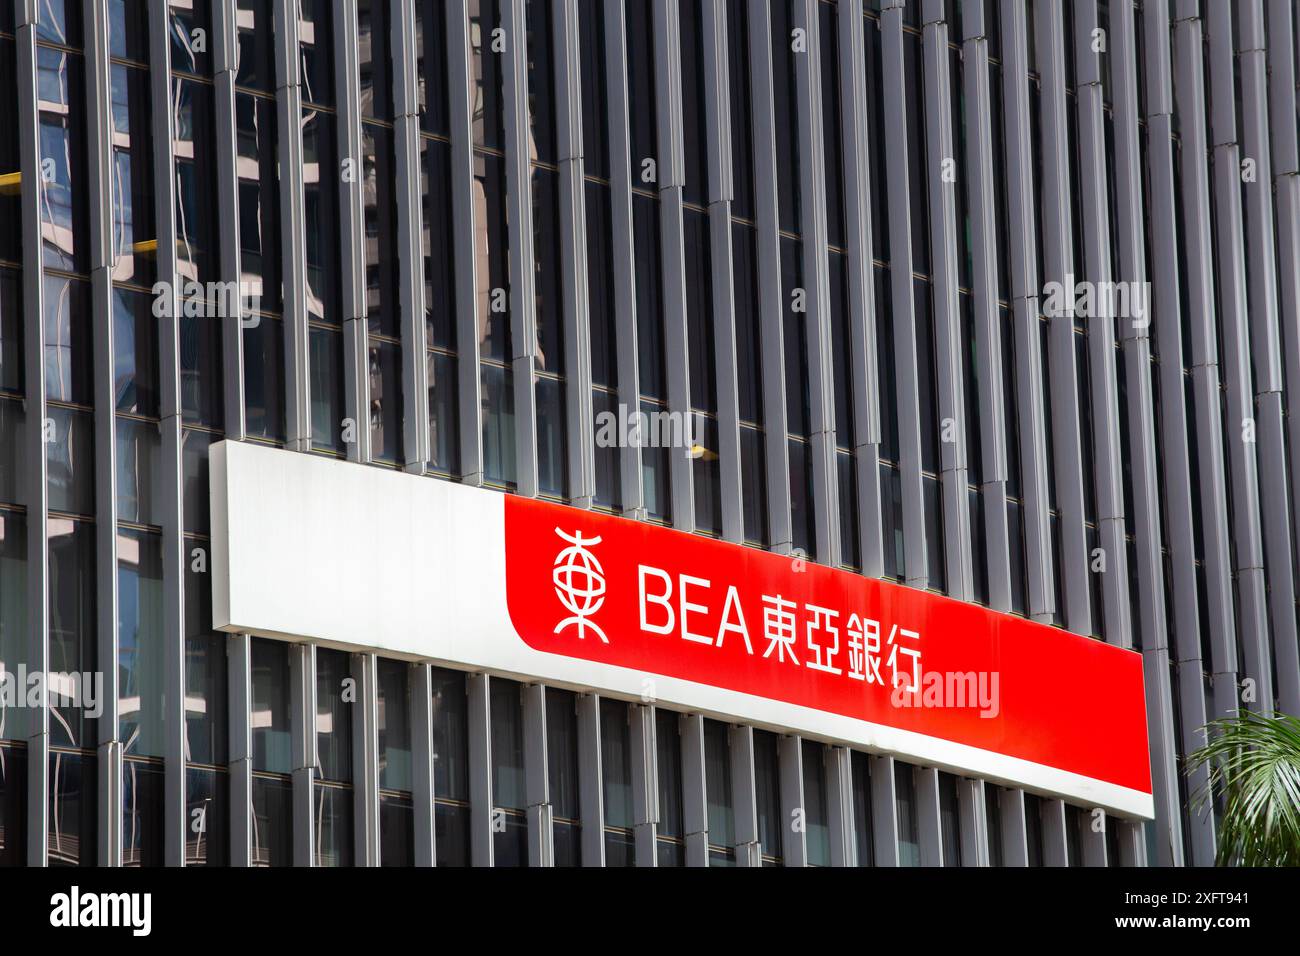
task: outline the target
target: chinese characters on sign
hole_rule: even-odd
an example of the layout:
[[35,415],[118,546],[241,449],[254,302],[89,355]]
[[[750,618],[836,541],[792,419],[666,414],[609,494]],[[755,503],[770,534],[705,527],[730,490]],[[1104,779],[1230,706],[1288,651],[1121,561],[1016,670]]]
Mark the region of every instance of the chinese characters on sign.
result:
[[[766,593],[761,595],[762,612],[758,654],[762,659],[882,686],[913,694],[921,692],[921,633],[894,622],[883,628],[882,622],[857,611],[849,612]],[[712,616],[707,597],[715,590],[711,580],[686,574],[679,577],[675,604],[673,578],[666,570],[642,564],[638,566],[640,629],[648,634],[677,635],[680,639],[722,648],[728,634],[736,633],[750,656],[756,654],[737,585],[729,585],[714,635],[693,631],[692,617],[706,619]]]

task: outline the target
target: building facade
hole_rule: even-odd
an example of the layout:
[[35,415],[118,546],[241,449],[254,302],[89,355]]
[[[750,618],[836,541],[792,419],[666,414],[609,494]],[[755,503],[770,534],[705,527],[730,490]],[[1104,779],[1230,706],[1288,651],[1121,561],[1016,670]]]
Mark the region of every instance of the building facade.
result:
[[[1216,823],[1183,766],[1207,722],[1242,707],[1300,714],[1295,568],[1300,544],[1300,153],[1297,146],[1297,14],[1290,0],[356,0],[0,0],[0,665],[0,863],[38,865],[1211,865]],[[1146,717],[1127,729],[1149,747],[1151,813],[1129,813],[858,738],[529,672],[335,637],[330,629],[238,628],[229,590],[237,504],[227,466],[247,444],[269,452],[276,473],[313,476],[267,496],[287,509],[340,468],[375,500],[338,499],[339,511],[381,510],[380,489],[466,487],[674,529],[711,542],[982,607],[993,621],[1015,618],[1139,655]],[[380,623],[419,608],[426,584],[413,575],[324,574],[339,556],[299,547],[283,586]],[[683,426],[687,440],[645,442],[610,424],[629,421]],[[443,602],[428,602],[430,631],[458,625]],[[1103,715],[1120,693],[1104,680],[1087,690]],[[45,675],[49,695],[30,702],[22,675]],[[380,535],[354,562],[374,565],[387,542]]]

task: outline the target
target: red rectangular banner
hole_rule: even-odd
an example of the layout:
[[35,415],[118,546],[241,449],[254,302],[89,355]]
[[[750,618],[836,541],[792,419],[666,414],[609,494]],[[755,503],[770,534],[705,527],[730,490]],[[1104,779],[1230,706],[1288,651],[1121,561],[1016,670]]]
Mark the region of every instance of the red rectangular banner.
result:
[[507,495],[505,502],[506,590],[510,620],[522,640],[535,650],[640,671],[651,689],[656,676],[679,679],[950,742],[1149,795],[1151,786],[1141,655],[1096,640],[917,589],[637,521]]

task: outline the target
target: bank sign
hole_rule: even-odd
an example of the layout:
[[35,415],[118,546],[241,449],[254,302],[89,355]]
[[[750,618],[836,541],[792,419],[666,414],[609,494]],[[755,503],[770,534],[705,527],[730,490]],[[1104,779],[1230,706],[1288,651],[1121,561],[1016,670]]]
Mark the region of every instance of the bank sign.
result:
[[214,619],[219,630],[321,642],[607,694],[803,734],[1099,806],[1124,816],[1151,817],[1152,804],[1141,656],[1095,640],[889,582],[616,516],[247,444],[225,442],[211,450]]

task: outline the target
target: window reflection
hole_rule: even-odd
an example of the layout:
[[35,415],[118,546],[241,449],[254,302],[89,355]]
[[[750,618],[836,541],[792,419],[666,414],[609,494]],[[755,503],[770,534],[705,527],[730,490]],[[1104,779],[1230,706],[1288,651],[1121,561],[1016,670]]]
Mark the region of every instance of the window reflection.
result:
[[133,282],[147,286],[153,286],[157,246],[154,216],[151,120],[147,71],[116,63],[111,65],[110,82],[112,124],[112,165],[113,221],[111,245],[113,260],[112,278],[116,282]]
[[276,106],[274,100],[239,91],[235,98],[240,258],[241,287],[249,309],[279,313],[282,306],[279,265],[279,184],[276,136]]
[[[210,53],[208,39],[211,35],[209,0],[169,0],[169,32],[172,69],[202,76],[210,72]],[[197,40],[201,34],[203,42]],[[201,30],[202,34],[195,33]]]
[[28,760],[25,746],[0,746],[0,867],[13,867],[26,865],[26,772]]
[[524,812],[527,802],[524,772],[521,686],[516,682],[492,677],[490,681],[490,707],[494,849],[494,866],[522,866],[527,864],[527,822]]
[[118,575],[118,734],[125,755],[161,757],[164,752],[164,722],[163,715],[165,655],[163,621],[162,540],[158,534],[123,528],[117,533]]
[[125,867],[154,867],[164,865],[164,772],[161,763],[136,760],[125,760],[122,769],[122,803],[121,864]]
[[288,778],[254,775],[252,782],[252,804],[251,865],[257,867],[284,867],[292,864],[292,788]]
[[97,781],[96,758],[92,755],[53,750],[49,757],[49,787],[47,844],[48,862],[51,867],[68,866],[95,866],[97,850]]
[[53,676],[49,726],[51,746],[86,749],[96,746],[95,718],[86,715],[87,708],[76,706],[70,692],[97,670],[96,580],[95,575],[95,529],[92,524],[52,516],[47,523],[49,558],[49,668]]
[[468,866],[470,861],[469,841],[468,706],[464,673],[432,667],[431,672],[432,696],[432,730],[437,866]]
[[548,688],[546,694],[547,750],[549,791],[553,820],[554,866],[576,866],[580,864],[580,842],[579,761],[576,695],[571,692]]
[[38,105],[40,113],[39,150],[41,160],[40,195],[44,264],[48,267],[73,271],[85,271],[86,250],[74,237],[87,235],[85,183],[84,92],[83,64],[79,55],[42,46],[37,48],[37,69]]
[[307,109],[303,113],[302,131],[303,143],[303,176],[306,256],[307,308],[309,319],[336,325],[340,322],[340,293],[338,183],[335,171],[338,167],[335,157],[335,119],[332,113]]
[[185,866],[228,866],[229,856],[228,816],[229,812],[229,779],[227,774],[219,770],[188,768],[186,772],[186,820],[190,822],[187,828]]
[[715,720],[705,719],[704,725],[705,774],[710,867],[734,865],[735,855],[735,828],[731,760],[728,725]]
[[[173,139],[177,271],[181,278],[202,283],[216,280],[215,235],[215,217],[212,200],[215,177],[211,86],[176,76],[172,82]],[[248,166],[241,157],[237,162],[242,176]]]
[[631,788],[631,751],[628,706],[624,701],[601,698],[600,703],[601,767],[605,817],[605,845],[606,867],[635,866],[635,846],[632,829],[634,823]]
[[377,661],[379,782],[380,794],[380,863],[384,866],[409,866],[414,864],[411,736],[409,682],[410,664],[382,658]]
[[661,866],[680,866],[685,864],[685,831],[682,792],[682,760],[679,724],[682,717],[676,712],[657,709],[655,715],[656,764],[658,785],[659,819],[657,830],[657,863]]

